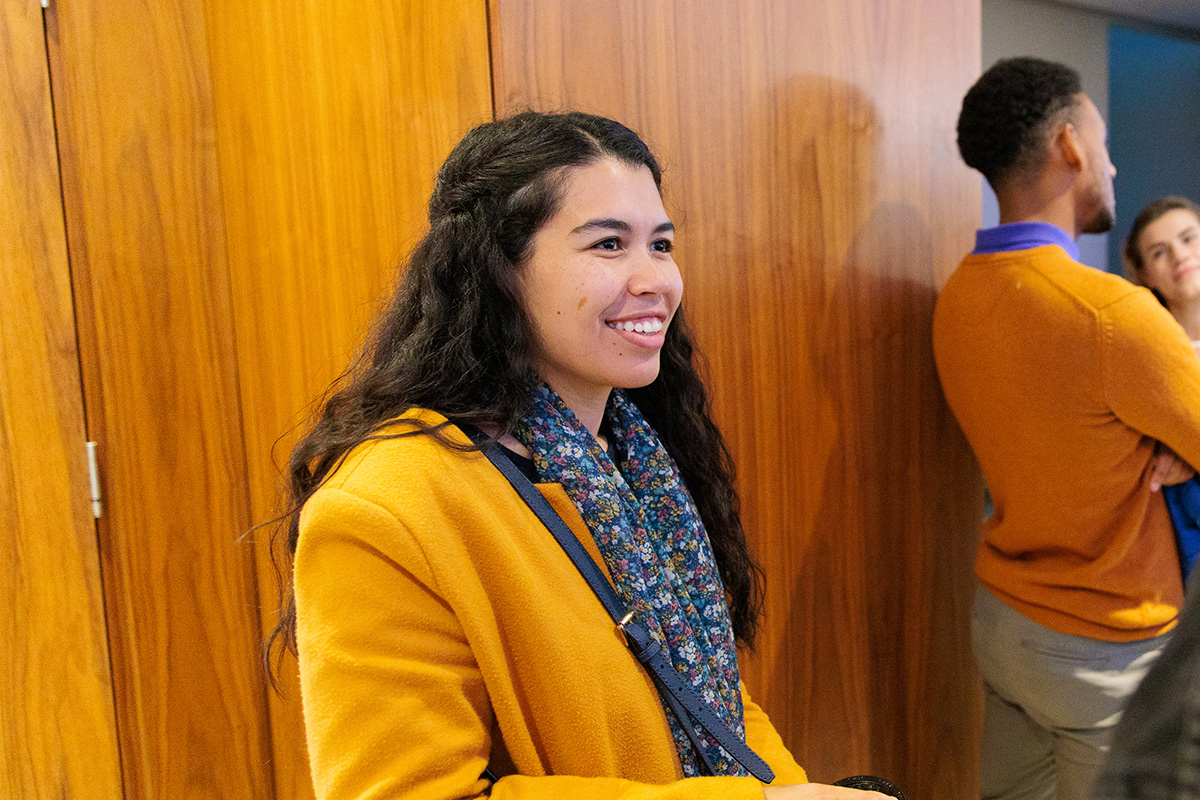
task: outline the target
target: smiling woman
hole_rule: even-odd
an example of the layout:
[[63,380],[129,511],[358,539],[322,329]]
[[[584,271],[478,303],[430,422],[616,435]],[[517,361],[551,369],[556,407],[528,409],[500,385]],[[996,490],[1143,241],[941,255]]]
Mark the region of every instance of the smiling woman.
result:
[[[294,595],[278,632],[298,651],[306,729],[318,797],[603,797],[652,798],[871,797],[855,790],[809,784],[762,710],[749,699],[739,678],[737,643],[753,646],[761,588],[740,521],[728,452],[712,420],[680,305],[682,282],[671,255],[674,229],[661,203],[659,166],[637,134],[611,120],[587,115],[530,113],[474,128],[446,159],[430,202],[430,229],[409,260],[406,277],[364,349],[292,454],[288,546],[293,555]],[[629,613],[619,630],[560,544],[494,465],[533,481]],[[648,639],[641,653],[664,652],[667,676],[699,701],[685,710],[658,691],[624,641],[630,617]]]
[[1200,206],[1185,197],[1168,196],[1149,204],[1136,217],[1125,245],[1125,261],[1135,281],[1153,290],[1184,328],[1193,342],[1200,341]]
[[[1196,350],[1200,354],[1200,205],[1182,196],[1166,196],[1147,205],[1136,217],[1124,247],[1126,265],[1135,281],[1151,289],[1184,329]],[[1172,522],[1183,580],[1187,581],[1200,555],[1200,476],[1193,476],[1190,480],[1162,487],[1163,496]]]

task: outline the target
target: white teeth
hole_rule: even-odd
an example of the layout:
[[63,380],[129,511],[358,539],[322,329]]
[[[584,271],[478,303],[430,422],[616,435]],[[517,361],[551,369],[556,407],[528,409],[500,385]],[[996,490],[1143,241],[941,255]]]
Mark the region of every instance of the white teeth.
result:
[[661,320],[654,318],[644,322],[635,322],[631,321],[619,322],[611,322],[607,325],[615,329],[647,334],[656,333],[663,329],[663,324]]

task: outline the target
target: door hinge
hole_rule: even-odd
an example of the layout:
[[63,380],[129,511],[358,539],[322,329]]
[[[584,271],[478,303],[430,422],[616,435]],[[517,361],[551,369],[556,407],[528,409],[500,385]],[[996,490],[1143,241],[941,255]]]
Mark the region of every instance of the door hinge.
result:
[[93,516],[98,520],[101,516],[101,505],[100,484],[96,451],[97,447],[97,442],[85,442],[90,485],[90,496]]

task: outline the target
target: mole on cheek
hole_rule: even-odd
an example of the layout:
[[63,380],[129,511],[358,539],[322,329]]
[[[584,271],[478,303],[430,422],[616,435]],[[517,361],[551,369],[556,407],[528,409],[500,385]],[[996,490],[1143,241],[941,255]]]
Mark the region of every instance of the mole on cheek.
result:
[[585,296],[580,299],[580,300],[577,306],[577,310],[581,310],[587,301],[587,297]]

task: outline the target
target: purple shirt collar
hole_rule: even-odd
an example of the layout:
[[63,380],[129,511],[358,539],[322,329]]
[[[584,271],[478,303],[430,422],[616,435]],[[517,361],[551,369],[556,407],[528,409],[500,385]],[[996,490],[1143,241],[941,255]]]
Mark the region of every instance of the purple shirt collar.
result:
[[1015,222],[977,231],[975,248],[971,255],[977,255],[1024,250],[1049,245],[1057,245],[1067,252],[1077,262],[1080,256],[1077,243],[1062,229],[1052,224],[1040,222]]

